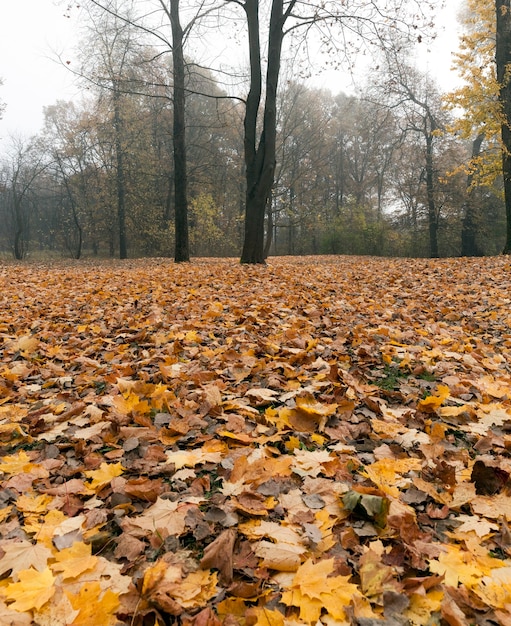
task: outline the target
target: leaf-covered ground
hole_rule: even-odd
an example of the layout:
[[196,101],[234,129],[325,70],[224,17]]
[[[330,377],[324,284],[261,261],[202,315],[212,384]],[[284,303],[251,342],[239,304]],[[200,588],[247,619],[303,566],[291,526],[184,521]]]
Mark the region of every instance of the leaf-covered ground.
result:
[[277,626],[301,624],[420,625],[511,624],[511,374],[511,264],[508,258],[429,261],[334,257],[271,259],[267,267],[240,266],[235,260],[200,260],[178,266],[166,261],[0,265],[0,622],[1,626],[218,625]]

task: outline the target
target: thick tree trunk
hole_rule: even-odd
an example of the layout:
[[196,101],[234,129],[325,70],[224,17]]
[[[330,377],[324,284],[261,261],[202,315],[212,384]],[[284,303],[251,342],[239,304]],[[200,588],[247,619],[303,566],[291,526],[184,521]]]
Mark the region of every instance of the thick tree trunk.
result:
[[185,66],[183,48],[183,31],[179,16],[179,0],[170,0],[170,11],[173,47],[172,55],[173,64],[173,137],[175,209],[175,253],[174,258],[175,262],[186,262],[190,261],[189,250],[187,179],[187,172],[185,126]]
[[247,99],[244,125],[245,139],[244,143],[246,174],[246,194],[244,242],[241,258],[241,263],[265,264],[264,233],[264,216],[274,182],[276,149],[277,90],[280,71],[282,44],[284,33],[284,24],[296,1],[289,2],[285,13],[283,0],[273,0],[270,18],[266,86],[262,132],[257,143],[257,121],[262,92],[261,48],[260,43],[259,0],[246,0],[244,5],[248,28],[250,59],[250,89]]
[[511,254],[511,81],[509,75],[511,60],[511,0],[496,0],[496,60],[497,78],[500,87],[499,94],[503,121],[501,127],[502,149],[502,167],[504,186],[507,228],[506,226],[506,241],[503,254]]
[[[483,253],[477,242],[479,210],[474,200],[472,187],[474,175],[471,172],[467,177],[467,195],[465,205],[465,212],[462,223],[461,242],[461,256],[482,256]],[[480,153],[482,143],[484,139],[484,133],[480,133],[472,143],[472,160],[476,159]]]

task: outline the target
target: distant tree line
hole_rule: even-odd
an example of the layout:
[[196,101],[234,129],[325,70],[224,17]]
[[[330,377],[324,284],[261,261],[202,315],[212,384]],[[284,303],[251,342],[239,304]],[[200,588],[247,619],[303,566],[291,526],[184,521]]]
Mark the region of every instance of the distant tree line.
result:
[[[131,20],[112,13],[106,22],[91,10],[91,36],[80,73],[88,82],[87,96],[80,102],[58,102],[45,109],[44,129],[34,138],[14,140],[0,158],[0,252],[22,260],[29,254],[65,256],[173,256],[180,261],[192,256],[236,256],[247,251],[247,208],[250,184],[261,194],[253,208],[263,234],[263,255],[312,254],[359,254],[405,256],[440,256],[498,254],[506,242],[506,216],[501,177],[495,176],[479,185],[474,158],[500,149],[488,135],[450,132],[457,122],[444,106],[451,101],[439,92],[432,79],[406,62],[406,48],[397,42],[387,47],[377,74],[373,73],[357,96],[308,87],[284,61],[278,82],[259,86],[258,102],[231,95],[216,73],[185,56],[175,64],[176,38],[186,36],[193,19],[176,29],[177,15],[169,13],[174,40],[168,42],[173,55],[165,56],[143,39]],[[262,96],[268,106],[267,90],[276,88],[274,120],[258,104]],[[265,123],[275,128],[275,146],[265,147]],[[269,188],[263,187],[256,167],[271,168]],[[262,154],[271,148],[276,154],[265,166]],[[250,248],[246,262],[262,261]],[[252,105],[255,114],[247,123],[247,110]],[[252,183],[246,171],[255,166]],[[182,91],[176,95],[176,78]]]

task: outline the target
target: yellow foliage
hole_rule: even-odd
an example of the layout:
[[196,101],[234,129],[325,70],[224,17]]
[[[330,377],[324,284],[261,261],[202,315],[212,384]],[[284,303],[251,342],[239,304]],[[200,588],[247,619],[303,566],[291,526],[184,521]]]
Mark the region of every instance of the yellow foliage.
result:
[[91,582],[83,585],[78,594],[66,594],[75,610],[79,610],[79,614],[73,621],[71,626],[90,626],[92,623],[95,626],[109,626],[115,622],[115,611],[118,609],[120,602],[117,594],[107,589],[101,596],[101,587],[99,582]]
[[463,80],[463,84],[445,96],[446,107],[459,113],[448,130],[467,139],[473,138],[483,132],[487,146],[482,154],[473,159],[465,166],[466,173],[472,174],[475,185],[491,186],[501,171],[501,151],[500,132],[502,117],[500,105],[498,100],[499,86],[496,75],[495,58],[495,9],[493,5],[479,0],[466,0],[466,8],[462,20],[465,31],[460,40],[459,51],[454,54],[454,66]]
[[100,469],[96,470],[86,471],[84,472],[86,476],[90,481],[87,486],[92,490],[97,492],[98,491],[112,480],[112,478],[122,475],[124,469],[121,463],[111,464],[105,463],[101,463]]
[[315,564],[309,559],[298,569],[288,590],[283,593],[282,601],[285,605],[298,607],[300,611],[300,617],[306,624],[315,624],[321,616],[322,610],[326,610],[328,615],[338,620],[346,619],[345,609],[350,605],[354,596],[361,595],[357,585],[348,582],[350,576],[328,576],[334,572],[334,559],[326,559]]
[[94,568],[97,562],[97,557],[91,554],[91,545],[80,542],[76,542],[69,548],[64,549],[57,553],[55,558],[56,562],[51,567],[54,572],[61,572],[63,579],[71,578],[75,578],[79,576],[84,572]]
[[54,595],[55,591],[54,583],[55,579],[49,568],[47,568],[41,572],[31,568],[18,572],[19,582],[9,584],[2,592],[8,601],[14,601],[10,608],[23,612],[35,609],[40,609]]

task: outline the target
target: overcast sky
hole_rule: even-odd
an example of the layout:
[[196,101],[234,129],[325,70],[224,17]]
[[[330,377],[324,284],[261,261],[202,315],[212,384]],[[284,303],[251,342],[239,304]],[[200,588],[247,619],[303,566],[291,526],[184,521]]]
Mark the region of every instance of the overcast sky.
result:
[[[43,106],[53,104],[59,99],[71,100],[80,97],[70,72],[55,61],[56,54],[70,55],[77,38],[74,19],[65,17],[67,1],[63,0],[1,0],[2,7],[0,26],[0,77],[5,82],[0,88],[0,100],[8,105],[0,124],[0,142],[5,142],[10,133],[28,136],[41,130],[43,118]],[[454,78],[449,76],[450,52],[457,47],[457,31],[456,14],[462,0],[447,0],[447,6],[437,20],[438,42],[432,55],[424,55],[427,59],[425,68],[436,78],[443,89],[449,89]]]
[[73,87],[70,72],[58,65],[54,58],[56,54],[72,48],[75,35],[72,20],[64,17],[66,5],[63,1],[60,6],[53,0],[1,0],[2,6],[0,26],[0,76],[4,84],[0,88],[0,98],[7,106],[0,124],[0,138],[12,132],[19,132],[24,135],[29,135],[38,131],[42,124],[42,107],[53,103],[60,98],[70,99],[76,96],[77,90]]

